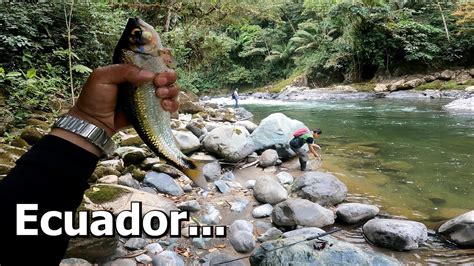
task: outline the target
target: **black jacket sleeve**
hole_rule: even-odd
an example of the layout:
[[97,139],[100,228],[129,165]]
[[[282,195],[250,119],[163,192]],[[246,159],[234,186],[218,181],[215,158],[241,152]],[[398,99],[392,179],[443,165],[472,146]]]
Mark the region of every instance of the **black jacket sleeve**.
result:
[[[66,140],[52,135],[46,135],[16,162],[16,166],[10,172],[0,183],[0,238],[4,244],[0,251],[0,265],[22,264],[57,265],[63,257],[70,238],[64,235],[55,237],[47,236],[41,233],[39,221],[43,213],[53,210],[62,212],[67,211],[75,211],[80,204],[85,190],[89,187],[87,181],[94,170],[98,160],[97,156]],[[37,214],[38,222],[26,222],[26,229],[36,229],[40,232],[40,236],[17,236],[16,231],[16,206],[23,203],[38,204],[38,211],[27,211],[27,215]],[[60,226],[64,227],[59,219],[52,219],[49,226],[54,230]],[[17,256],[18,253],[28,256],[27,257]]]

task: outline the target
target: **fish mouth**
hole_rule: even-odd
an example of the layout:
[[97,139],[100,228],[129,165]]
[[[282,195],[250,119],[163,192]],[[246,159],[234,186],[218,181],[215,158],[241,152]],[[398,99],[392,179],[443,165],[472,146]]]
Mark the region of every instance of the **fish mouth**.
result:
[[128,45],[127,46],[128,49],[134,52],[145,54],[149,53],[157,48],[157,43],[158,37],[156,32],[153,27],[142,20],[138,17],[133,18],[129,18],[127,25]]

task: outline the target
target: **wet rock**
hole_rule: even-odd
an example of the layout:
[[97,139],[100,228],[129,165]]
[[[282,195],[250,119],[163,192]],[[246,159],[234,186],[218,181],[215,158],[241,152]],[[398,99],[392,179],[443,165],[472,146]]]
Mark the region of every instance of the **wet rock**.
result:
[[379,212],[379,208],[373,205],[364,204],[356,203],[344,203],[338,205],[336,211],[337,218],[344,222],[349,223],[356,223],[363,220],[367,220],[372,218],[376,216]]
[[126,241],[124,245],[124,247],[130,250],[136,250],[141,249],[147,245],[148,243],[148,241],[142,238],[135,237],[137,238],[131,238]]
[[261,218],[270,216],[273,210],[273,206],[272,205],[267,203],[267,204],[262,205],[255,208],[252,212],[252,216],[255,218]]
[[141,148],[131,146],[127,146],[125,147],[120,147],[115,150],[115,153],[121,157],[126,165],[131,164],[138,163],[145,159],[147,155],[147,153]]
[[160,192],[174,196],[179,196],[183,194],[184,194],[184,192],[177,182],[170,176],[164,173],[158,173],[153,171],[147,173],[143,182],[146,184],[155,188]]
[[470,87],[466,87],[465,90],[467,92],[474,92],[474,86],[468,86]]
[[46,133],[43,131],[37,128],[33,127],[28,127],[24,129],[20,136],[23,140],[25,140],[28,144],[32,145],[39,141]]
[[159,164],[154,164],[150,169],[159,173],[164,173],[172,177],[177,178],[184,175],[181,171],[174,167],[170,165],[166,164],[158,163]]
[[247,120],[253,117],[253,114],[245,109],[245,108],[240,107],[240,108],[233,109],[235,110],[235,115],[236,119],[240,121]]
[[317,236],[322,234],[326,232],[325,231],[317,227],[307,227],[299,229],[298,229],[286,232],[282,234],[282,237],[286,238],[299,237],[307,238],[308,237]]
[[455,111],[470,111],[470,112],[474,111],[474,97],[469,97],[471,98],[463,99],[459,99],[455,100],[448,104],[444,106],[445,109]]
[[246,253],[252,251],[255,247],[256,243],[253,234],[253,226],[250,222],[243,220],[236,220],[231,224],[230,229],[230,236],[229,240],[233,247],[237,252]]
[[189,131],[179,131],[173,130],[173,134],[177,142],[179,149],[184,153],[190,153],[195,151],[199,149],[201,146],[199,139],[191,132]]
[[242,212],[247,206],[249,202],[248,200],[243,198],[244,199],[237,199],[228,203],[232,204],[231,205],[231,211],[238,212]]
[[250,135],[245,128],[240,126],[235,126],[225,125],[217,128],[213,130],[207,134],[203,141],[203,145],[206,150],[211,153],[215,154],[221,158],[225,159],[231,162],[237,162],[243,159],[250,154],[256,150],[251,140]]
[[293,183],[294,179],[292,175],[289,173],[284,171],[277,174],[277,178],[278,178],[281,184],[289,184]]
[[416,249],[427,240],[427,229],[425,225],[418,222],[401,220],[391,219],[372,219],[363,226],[363,232],[366,238],[375,245],[395,250],[411,250]]
[[272,227],[263,234],[256,239],[261,242],[265,242],[270,240],[274,240],[278,238],[282,235],[282,231],[274,227]]
[[202,217],[201,216],[201,221],[206,224],[211,225],[217,224],[219,223],[221,219],[220,212],[211,204],[205,204],[204,207],[206,211]]
[[246,128],[249,132],[250,133],[252,133],[258,126],[254,123],[250,121],[246,120],[244,121],[237,121],[235,124],[235,125],[240,126],[242,126]]
[[225,194],[226,193],[230,191],[230,190],[229,186],[223,181],[221,180],[218,180],[214,181],[215,186],[217,187],[220,192]]
[[198,201],[194,200],[190,200],[188,201],[187,201],[180,203],[176,205],[180,210],[187,211],[198,211],[202,208],[201,207]]
[[114,175],[108,175],[103,177],[102,177],[97,180],[98,183],[113,184],[117,184],[118,182],[118,176]]
[[[399,265],[400,263],[393,259],[387,256],[363,250],[352,244],[341,241],[329,236],[321,237],[321,239],[328,242],[323,246],[320,239],[316,239],[311,241],[307,241],[293,245],[289,245],[304,238],[299,237],[287,238],[264,242],[253,252],[250,260],[250,264],[263,266],[270,265],[388,265]],[[272,249],[278,249],[273,251],[271,256],[266,255],[265,252]]]
[[152,262],[151,256],[150,258],[149,256],[145,254],[142,254],[136,257],[135,258],[135,259],[138,263],[147,264]]
[[279,226],[292,226],[299,225],[304,226],[319,227],[323,227],[334,223],[334,214],[332,211],[325,208],[316,203],[303,199],[296,198],[294,199],[289,199],[278,204],[274,206],[272,214],[272,219],[273,223]]
[[165,250],[152,258],[152,265],[155,266],[185,266],[185,264],[182,258],[175,252],[167,250]]
[[260,202],[265,203],[276,204],[285,200],[288,198],[288,194],[285,188],[275,181],[269,177],[260,177],[256,182],[254,189],[254,197]]
[[255,187],[256,181],[257,180],[247,180],[245,184],[245,187],[248,189],[253,189]]
[[316,203],[323,205],[333,205],[337,204],[341,202],[346,198],[347,192],[347,187],[339,180],[333,175],[327,173],[319,172],[308,172],[295,179],[295,187],[294,189],[297,193],[297,195],[305,199],[308,199]]
[[463,214],[444,223],[438,230],[438,232],[449,237],[449,239],[459,245],[466,246],[474,246],[474,210]]
[[69,258],[65,259],[62,259],[59,265],[62,266],[86,266],[93,265],[90,263],[86,260],[78,258]]
[[130,173],[123,175],[118,178],[118,184],[130,187],[137,189],[140,188],[140,185],[138,181],[134,179]]
[[294,131],[305,126],[302,122],[288,118],[288,117],[281,113],[274,113],[265,118],[261,121],[259,126],[252,132],[251,137],[255,146],[255,150],[261,150],[275,146],[277,144],[287,144],[291,138]]
[[276,151],[276,150],[271,149],[267,149],[261,154],[260,159],[260,166],[265,167],[263,168],[275,165],[277,160],[278,160],[278,155]]

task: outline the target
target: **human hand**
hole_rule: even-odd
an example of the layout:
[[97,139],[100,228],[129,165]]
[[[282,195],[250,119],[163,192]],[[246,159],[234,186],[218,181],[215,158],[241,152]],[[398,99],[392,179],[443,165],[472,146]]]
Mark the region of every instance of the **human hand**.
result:
[[176,80],[176,74],[173,72],[168,72],[156,74],[150,71],[141,69],[135,65],[127,64],[117,64],[98,68],[93,71],[86,82],[76,103],[69,112],[69,114],[89,122],[105,130],[108,136],[114,135],[117,131],[130,125],[124,113],[116,110],[118,90],[118,84],[128,82],[135,86],[143,83],[152,81],[156,88],[156,95],[162,99],[161,103],[163,108],[167,111],[174,112],[178,110],[179,102],[174,98],[179,94],[179,89],[173,84]]

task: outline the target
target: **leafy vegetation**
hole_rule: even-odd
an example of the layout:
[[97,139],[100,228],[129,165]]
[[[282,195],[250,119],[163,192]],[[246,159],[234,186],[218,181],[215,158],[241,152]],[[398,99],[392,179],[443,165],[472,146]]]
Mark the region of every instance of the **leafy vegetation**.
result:
[[0,93],[5,94],[7,103],[18,119],[22,119],[31,108],[51,111],[58,106],[51,103],[52,99],[69,99],[78,93],[84,80],[93,68],[110,63],[112,51],[120,35],[128,17],[138,15],[156,27],[161,34],[165,45],[172,48],[177,62],[180,87],[198,93],[230,90],[234,88],[248,89],[277,84],[273,91],[290,82],[293,77],[303,75],[310,85],[327,85],[337,82],[363,83],[378,77],[386,77],[449,67],[471,67],[474,54],[474,3],[467,1],[444,1],[318,0],[211,0],[174,0],[119,2],[102,0],[75,3],[71,7],[71,2],[26,4],[0,4]]

